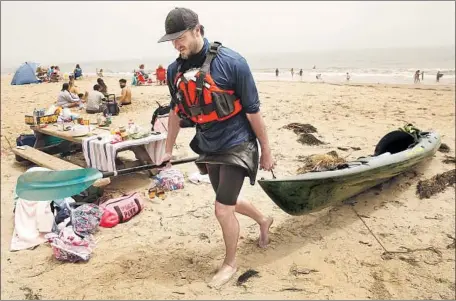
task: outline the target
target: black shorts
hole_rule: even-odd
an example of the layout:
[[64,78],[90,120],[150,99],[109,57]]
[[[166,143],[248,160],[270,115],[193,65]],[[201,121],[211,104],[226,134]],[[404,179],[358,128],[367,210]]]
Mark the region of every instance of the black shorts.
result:
[[213,188],[216,194],[216,201],[222,204],[232,206],[236,205],[237,200],[240,192],[243,185],[244,179],[247,174],[245,169],[239,166],[234,165],[218,164],[206,164],[208,172],[209,177]]

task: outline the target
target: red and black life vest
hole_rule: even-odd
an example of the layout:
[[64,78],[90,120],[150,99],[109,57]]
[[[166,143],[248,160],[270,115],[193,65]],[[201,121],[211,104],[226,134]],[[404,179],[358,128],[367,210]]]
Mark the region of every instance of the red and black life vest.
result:
[[175,79],[177,104],[175,111],[179,111],[195,123],[200,124],[226,120],[236,115],[243,109],[239,98],[235,95],[233,90],[224,90],[219,88],[214,81],[210,74],[210,67],[211,63],[217,54],[222,43],[217,42],[213,42],[210,46],[204,62],[201,68],[193,71],[194,75],[192,75],[192,69],[183,74],[179,69]]

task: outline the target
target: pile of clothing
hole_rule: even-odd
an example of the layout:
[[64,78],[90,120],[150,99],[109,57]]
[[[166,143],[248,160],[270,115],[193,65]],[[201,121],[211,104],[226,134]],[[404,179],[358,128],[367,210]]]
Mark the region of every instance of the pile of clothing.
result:
[[85,261],[89,260],[95,246],[93,235],[97,230],[103,214],[103,210],[95,204],[84,204],[79,207],[72,197],[63,199],[51,201],[30,201],[17,198],[14,211],[15,217],[15,225],[10,250],[15,251],[26,249],[33,248],[45,242],[50,242],[55,257],[59,260],[72,262]]
[[62,261],[76,262],[83,261],[88,261],[95,246],[93,235],[97,230],[104,212],[97,205],[91,204],[84,204],[76,208],[72,208],[73,203],[66,201],[56,205],[57,211],[55,219],[55,226],[52,232],[44,236],[51,245],[55,258]]
[[[102,202],[102,191],[94,187],[90,187],[77,195],[62,199],[47,201],[37,201],[21,199],[16,194],[14,208],[14,230],[10,250],[15,251],[33,248],[45,242],[49,243],[56,259],[68,262],[77,262],[89,260],[96,245],[94,235],[100,227],[109,228],[128,221],[144,209],[144,201],[139,193],[134,192]],[[26,171],[49,171],[49,169],[41,167],[33,167]]]
[[[41,201],[26,200],[19,198],[16,193],[14,208],[14,227],[10,250],[16,251],[33,248],[43,243],[48,242],[51,244],[55,257],[60,260],[73,262],[90,260],[89,259],[95,246],[93,235],[97,230],[103,214],[103,209],[95,204],[89,203],[78,203],[71,197],[55,200]],[[33,167],[26,172],[37,171],[49,171],[49,169],[41,167]],[[77,196],[75,198],[84,195],[84,192]]]

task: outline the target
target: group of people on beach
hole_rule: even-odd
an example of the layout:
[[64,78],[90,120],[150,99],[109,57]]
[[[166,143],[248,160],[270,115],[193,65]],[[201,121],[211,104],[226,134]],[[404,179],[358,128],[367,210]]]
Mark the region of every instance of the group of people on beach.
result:
[[[151,77],[145,70],[145,66],[146,65],[142,64],[139,66],[139,70],[134,70],[133,72],[133,76],[132,85],[141,85],[150,84],[153,82]],[[166,81],[166,69],[161,65],[159,65],[155,71],[154,75],[156,76],[156,82],[160,85],[164,85]]]
[[[42,81],[40,82],[58,82],[64,78],[61,71],[59,66],[55,66],[53,65],[48,68],[47,68],[43,66],[38,66],[36,72],[36,77]],[[75,69],[74,67],[73,73],[69,74],[75,79],[79,79],[83,76],[82,71],[82,70],[79,64],[76,64]]]
[[[420,83],[420,77],[421,75],[421,80],[424,80],[424,71],[417,70],[414,75],[414,82],[415,84]],[[439,82],[441,77],[443,77],[443,73],[440,72],[440,69],[436,74],[436,82]]]
[[[74,75],[69,75],[69,82],[63,84],[57,99],[56,105],[65,108],[77,107],[82,108],[85,106],[86,112],[90,114],[103,113],[106,108],[106,103],[109,99],[108,87],[107,86],[102,78],[97,78],[97,84],[94,85],[92,90],[81,93],[75,83],[75,79]],[[119,85],[121,89],[120,96],[114,98],[111,100],[117,102],[120,106],[132,104],[132,95],[130,87],[127,86],[127,80],[123,79],[119,79]],[[112,94],[110,95],[114,96],[116,95]]]
[[[298,73],[302,80],[303,71],[301,68]],[[292,78],[294,77],[294,68],[291,68],[290,71]],[[276,77],[280,76],[279,75],[279,70],[277,67],[275,71]]]
[[[422,81],[423,79],[424,81],[424,71],[417,70],[414,75],[414,82],[415,84],[420,83],[420,76]],[[443,72],[442,74],[439,70],[436,75],[436,82],[439,82],[441,77],[443,77]],[[346,82],[350,81],[351,77],[350,73],[348,71],[345,76]],[[322,75],[323,74],[319,73],[315,75],[317,80],[322,80]],[[280,72],[278,68],[276,68],[275,71],[276,78],[278,78]],[[299,75],[302,81],[303,70],[301,68],[299,71]],[[291,68],[290,71],[292,78],[294,77],[294,68]],[[312,68],[315,69],[315,66]]]
[[48,68],[42,66],[38,66],[36,72],[36,77],[43,82],[57,82],[61,80],[62,79],[62,75],[59,66],[51,66]]
[[[317,80],[322,80],[322,75],[323,74],[319,73],[315,75]],[[298,73],[302,81],[303,72],[303,69],[300,69]],[[346,81],[349,81],[351,77],[348,71],[346,74]],[[276,77],[277,79],[280,73],[278,68],[277,67],[275,71]],[[290,71],[292,78],[294,78],[294,68],[291,68]],[[315,66],[314,65],[312,69],[314,69],[317,67]]]
[[[240,195],[246,177],[253,186],[257,177],[258,169],[273,172],[276,163],[272,153],[265,122],[262,116],[259,93],[249,65],[242,55],[218,42],[211,42],[205,37],[204,28],[200,23],[198,15],[191,9],[176,7],[169,12],[165,20],[165,35],[158,42],[171,42],[179,57],[166,68],[159,66],[161,84],[166,83],[170,91],[168,125],[164,153],[157,164],[167,162],[170,167],[176,140],[184,121],[195,128],[195,134],[190,143],[191,149],[199,156],[195,162],[201,174],[208,174],[214,194],[214,214],[221,228],[225,251],[225,255],[220,267],[208,284],[211,288],[219,288],[228,282],[237,272],[237,248],[240,231],[240,226],[236,213],[249,217],[258,225],[258,246],[265,249],[269,243],[269,231],[274,219],[263,214],[249,201]],[[92,90],[81,93],[74,81],[82,77],[82,70],[78,63],[68,81],[64,83],[58,95],[56,104],[62,108],[78,107],[91,114],[104,112],[107,102],[111,101],[112,92],[100,76]],[[132,101],[132,93],[126,79],[119,79],[120,96],[113,99],[121,105],[130,105]],[[45,74],[51,79],[61,79],[59,66],[51,66]],[[135,74],[138,81],[148,81],[151,76],[144,71],[144,63]],[[424,73],[419,70],[415,73],[415,83],[419,82],[419,76],[424,77]],[[302,79],[304,69],[300,69],[298,73]],[[346,72],[346,80],[350,81],[350,74]],[[290,72],[293,79],[295,73],[292,67]],[[437,75],[437,82],[442,75],[439,71]],[[317,74],[316,79],[321,81],[321,74]],[[279,68],[274,73],[279,77]]]

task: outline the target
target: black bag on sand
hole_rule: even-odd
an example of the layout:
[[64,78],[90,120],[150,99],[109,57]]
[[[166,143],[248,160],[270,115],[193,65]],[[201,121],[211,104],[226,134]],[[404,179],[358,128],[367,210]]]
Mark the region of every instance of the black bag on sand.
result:
[[151,130],[154,131],[156,130],[154,129],[156,121],[159,117],[168,115],[169,114],[171,109],[169,105],[164,106],[160,105],[157,101],[158,107],[154,112],[152,116],[151,123]]
[[[106,95],[106,107],[104,111],[103,110],[103,114],[106,118],[107,114],[112,114],[110,115],[115,116],[119,115],[120,111],[119,105],[117,103],[115,98],[115,94],[110,94]],[[111,99],[112,96],[112,101]]]
[[103,188],[91,186],[77,195],[73,195],[72,198],[78,203],[96,203],[98,199],[102,197],[104,193],[104,189]]
[[[170,105],[163,106],[157,102],[158,106],[158,108],[154,111],[151,122],[152,127],[151,130],[154,131],[154,127],[157,119],[161,116],[165,116],[170,114],[171,109]],[[180,115],[181,120],[180,121],[180,126],[181,128],[185,128],[194,127],[195,123],[189,119],[182,115]]]

